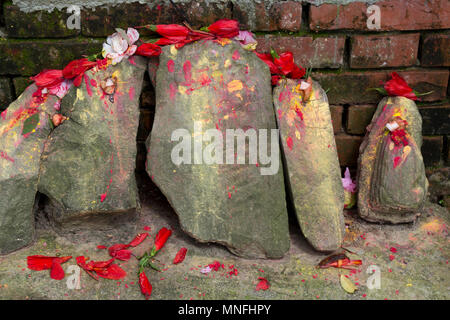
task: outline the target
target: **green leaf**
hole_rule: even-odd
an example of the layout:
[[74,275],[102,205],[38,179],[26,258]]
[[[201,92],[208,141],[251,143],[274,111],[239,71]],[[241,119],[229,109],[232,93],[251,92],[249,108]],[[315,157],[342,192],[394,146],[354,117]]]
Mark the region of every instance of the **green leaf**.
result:
[[33,131],[37,126],[39,122],[40,118],[40,117],[39,113],[36,113],[34,114],[25,120],[23,124],[22,135],[25,135]]
[[386,96],[388,95],[387,91],[383,88],[370,88],[366,90],[374,90],[381,94],[382,95]]
[[340,278],[340,283],[343,289],[347,292],[352,294],[353,293],[357,290],[357,288],[352,281],[343,275],[341,275]]
[[270,53],[273,59],[279,59],[279,56],[276,51],[272,48],[271,47]]
[[150,262],[148,262],[148,265],[153,269],[159,272],[161,272],[161,270]]
[[417,97],[427,95],[432,93],[435,91],[431,91],[424,93],[420,93],[414,90],[413,91],[413,92]]

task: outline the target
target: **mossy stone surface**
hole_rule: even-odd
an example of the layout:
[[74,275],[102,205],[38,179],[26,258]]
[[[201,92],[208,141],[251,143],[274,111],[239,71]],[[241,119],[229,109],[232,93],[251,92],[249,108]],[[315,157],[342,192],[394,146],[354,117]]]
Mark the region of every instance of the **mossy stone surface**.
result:
[[[252,52],[248,52],[235,42],[222,45],[212,41],[201,41],[185,46],[179,50],[172,46],[164,46],[156,76],[156,111],[152,132],[147,141],[147,171],[178,214],[183,230],[200,242],[215,242],[225,245],[238,256],[255,257],[281,258],[289,249],[288,220],[281,162],[275,175],[261,175],[262,165],[250,164],[248,158],[244,164],[226,164],[225,129],[255,129],[256,133],[261,129],[268,129],[267,148],[271,151],[270,129],[276,129],[272,100],[269,68]],[[170,154],[179,141],[170,141],[175,129],[186,129],[191,142],[195,141],[194,122],[202,123],[202,133],[209,129],[218,129],[223,135],[223,164],[194,164],[194,150],[189,156],[192,164],[175,165]],[[247,139],[244,153],[248,153],[249,143]],[[203,149],[210,144],[204,142]]]
[[341,180],[339,163],[328,101],[326,94],[319,84],[314,81],[310,99],[305,101],[300,89],[300,82],[290,79],[280,81],[274,90],[273,99],[280,133],[288,187],[299,224],[304,235],[315,249],[321,251],[334,251],[341,246],[344,234],[344,221],[343,217],[344,199],[344,192]]

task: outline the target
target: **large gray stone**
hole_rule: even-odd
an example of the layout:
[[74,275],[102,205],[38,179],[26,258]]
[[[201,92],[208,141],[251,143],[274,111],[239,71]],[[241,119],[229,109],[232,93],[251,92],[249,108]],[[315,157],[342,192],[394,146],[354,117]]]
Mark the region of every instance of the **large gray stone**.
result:
[[305,102],[300,89],[300,81],[288,79],[280,81],[274,90],[273,99],[281,138],[285,164],[286,175],[288,179],[287,183],[301,230],[306,238],[317,251],[332,251],[338,249],[342,243],[345,229],[343,216],[344,198],[344,192],[341,180],[339,164],[334,137],[330,111],[326,94],[319,84],[314,81],[310,99]]
[[[49,198],[49,215],[56,226],[63,228],[79,228],[86,229],[91,224],[102,227],[109,223],[134,219],[140,206],[135,178],[136,142],[139,114],[139,98],[147,61],[141,57],[135,57],[131,60],[125,59],[120,63],[105,70],[91,69],[86,73],[87,81],[83,81],[81,86],[70,91],[64,98],[61,105],[61,111],[68,119],[53,131],[45,145],[43,156],[39,190]],[[110,77],[117,82],[115,94],[107,95],[100,84]]]
[[[386,97],[379,104],[370,124],[366,135],[360,147],[360,155],[358,161],[358,211],[360,216],[368,221],[377,222],[401,223],[414,221],[420,213],[425,203],[428,187],[421,150],[422,140],[422,119],[415,102],[404,97]],[[395,145],[385,125],[397,115],[408,122],[406,129],[407,135],[407,144]]]
[[[175,164],[171,158],[172,149],[181,142],[170,140],[174,130],[184,128],[193,142],[198,135],[194,135],[194,122],[201,122],[203,134],[207,129],[218,128],[223,134],[226,129],[268,129],[276,129],[272,100],[269,68],[253,53],[243,50],[239,44],[234,42],[223,46],[212,41],[200,41],[176,50],[174,46],[164,47],[156,77],[156,110],[153,128],[147,143],[148,152],[147,165],[148,173],[167,198],[179,217],[182,229],[197,240],[203,242],[216,242],[224,245],[235,254],[246,257],[257,257],[280,258],[286,253],[289,247],[288,221],[281,163],[275,175],[261,175],[262,165],[250,164],[248,160],[243,164]],[[272,148],[269,137],[268,149]],[[248,140],[245,145],[248,154]],[[275,156],[279,159],[278,148]],[[224,141],[224,160],[226,146]]]
[[58,99],[56,96],[51,96],[42,104],[34,103],[32,95],[38,88],[33,84],[26,89],[24,93],[3,112],[0,117],[0,254],[8,253],[30,244],[34,237],[34,217],[33,213],[38,182],[41,155],[44,148],[44,143],[51,130],[51,116],[55,111],[54,106]]

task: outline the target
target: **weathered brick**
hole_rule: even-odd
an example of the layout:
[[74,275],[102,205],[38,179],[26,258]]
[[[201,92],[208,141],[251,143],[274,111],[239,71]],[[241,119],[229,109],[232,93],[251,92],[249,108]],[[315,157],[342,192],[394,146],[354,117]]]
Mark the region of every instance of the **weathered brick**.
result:
[[340,68],[344,62],[344,58],[345,36],[331,36],[314,38],[310,36],[306,37],[299,37],[291,36],[279,37],[268,35],[265,36],[257,37],[258,44],[257,49],[258,52],[270,52],[271,47],[277,50],[277,52],[290,51],[293,53],[295,62],[305,67],[324,68]]
[[344,5],[324,4],[320,6],[311,5],[310,10],[310,28],[315,31],[344,29],[353,30],[376,31],[399,30],[445,29],[450,28],[450,1],[446,0],[410,0],[406,1],[402,0],[383,0],[375,3],[380,9],[380,13],[381,21],[379,30],[370,30],[367,26],[367,20],[373,13],[367,14],[367,9],[372,3],[355,2]]
[[340,134],[335,136],[336,144],[340,165],[344,167],[349,166],[356,166],[359,152],[359,147],[362,141],[363,137],[359,136],[355,136]]
[[442,158],[443,144],[443,136],[428,137],[424,136],[423,139],[423,144],[421,150],[425,165],[426,166],[433,166],[439,164]]
[[1,64],[0,74],[5,75],[16,75],[29,76],[34,75],[45,69],[61,69],[71,60],[80,58],[84,55],[90,55],[101,51],[103,40],[85,40],[71,39],[69,40],[40,40],[0,41],[0,66]]
[[376,105],[353,105],[348,107],[347,129],[347,133],[352,134],[359,134],[363,135],[366,131],[366,127],[370,124],[374,113],[376,109]]
[[3,110],[7,108],[9,104],[13,101],[12,91],[11,89],[10,80],[7,78],[0,78],[0,110]]
[[[181,15],[182,12],[192,27],[199,27],[206,26],[222,18],[231,18],[231,9],[228,1],[216,0],[218,1],[200,2],[195,1],[181,2],[176,3],[180,10],[180,14],[168,1],[153,1],[148,4],[136,3],[125,3],[112,6],[97,7],[92,9],[87,9],[82,11],[82,34],[88,36],[106,36],[115,32],[115,28],[120,28],[125,29],[129,27],[141,26],[149,24],[164,24],[181,23],[185,20]],[[155,35],[154,33],[146,29],[139,29],[140,35]]]
[[445,135],[450,134],[450,104],[446,104],[439,106],[434,106],[420,107],[419,110],[422,116],[423,122],[422,126],[422,130],[423,134],[430,135]]
[[343,106],[337,106],[331,105],[330,108],[331,117],[333,128],[334,133],[337,134],[343,132],[342,122],[343,110],[344,109]]
[[13,81],[15,92],[16,97],[19,97],[24,91],[33,81],[28,77],[15,77],[17,78],[13,78]]
[[[351,72],[335,73],[313,73],[313,78],[317,79],[325,90],[329,89],[327,94],[329,99],[330,104],[358,104],[377,103],[381,100],[382,96],[373,90],[367,90],[371,88],[382,87],[381,83],[390,79],[391,71],[384,71]],[[398,71],[399,75],[403,77],[410,86],[417,91],[423,93],[433,91],[431,94],[421,97],[423,101],[437,101],[445,99],[446,95],[449,76],[449,70],[429,69],[415,69],[406,71]]]
[[26,13],[20,10],[18,6],[10,4],[6,4],[4,7],[4,15],[6,32],[9,38],[52,38],[73,36],[77,35],[81,32],[76,29],[69,29],[67,26],[67,21],[71,14],[66,12],[66,10],[58,10],[56,9],[51,12],[41,11]]
[[238,20],[242,29],[256,31],[275,31],[279,30],[294,31],[299,31],[301,26],[302,6],[300,2],[292,1],[275,2],[271,0],[251,1],[246,1],[232,0],[233,6],[233,19]]
[[450,66],[450,34],[426,34],[423,38],[421,59],[422,65],[427,66]]
[[418,32],[413,34],[387,35],[359,35],[351,37],[350,68],[377,68],[388,67],[411,66],[416,64],[420,35]]

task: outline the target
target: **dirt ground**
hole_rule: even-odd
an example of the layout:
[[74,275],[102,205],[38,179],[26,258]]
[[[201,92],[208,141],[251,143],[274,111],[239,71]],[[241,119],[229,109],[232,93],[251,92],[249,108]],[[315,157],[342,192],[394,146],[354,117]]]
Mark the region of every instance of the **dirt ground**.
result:
[[[197,300],[206,299],[355,299],[450,299],[450,277],[448,261],[450,257],[450,250],[448,233],[449,215],[447,209],[436,204],[429,204],[415,223],[398,225],[383,225],[368,223],[359,219],[354,211],[345,211],[347,229],[346,240],[343,246],[354,253],[345,253],[352,259],[362,259],[362,265],[353,270],[329,268],[320,270],[315,266],[328,255],[315,252],[302,236],[294,217],[290,217],[290,229],[291,245],[289,253],[281,260],[244,259],[234,256],[225,248],[219,245],[199,243],[185,235],[181,229],[176,215],[165,198],[147,177],[139,177],[142,206],[142,212],[135,230],[124,228],[115,232],[87,231],[82,238],[57,233],[45,223],[39,222],[36,241],[30,246],[8,255],[0,257],[0,299],[106,299],[110,300],[127,299],[144,299],[139,288],[137,273],[137,260],[132,257],[128,262],[117,262],[128,274],[122,281],[102,279],[96,281],[81,269],[80,289],[70,289],[66,281],[70,275],[66,270],[72,265],[76,265],[75,257],[79,255],[89,256],[92,260],[105,260],[109,258],[107,250],[96,249],[98,245],[109,245],[130,241],[137,233],[149,228],[150,237],[132,251],[138,256],[151,249],[157,231],[163,227],[172,229],[173,233],[163,250],[158,253],[156,264],[162,268],[161,272],[150,270],[145,271],[153,287],[151,299]],[[27,268],[26,257],[34,254],[72,256],[74,257],[63,265],[67,277],[59,281],[51,279],[48,271],[32,271]],[[354,294],[348,293],[340,286],[339,274],[347,275],[358,289]],[[225,268],[204,275],[199,270],[217,259]],[[185,261],[177,265],[171,264],[180,247],[188,249]],[[259,276],[266,278],[270,284],[269,290],[256,290]],[[367,280],[380,275],[380,288],[369,288]],[[237,275],[228,275],[237,268]]]

